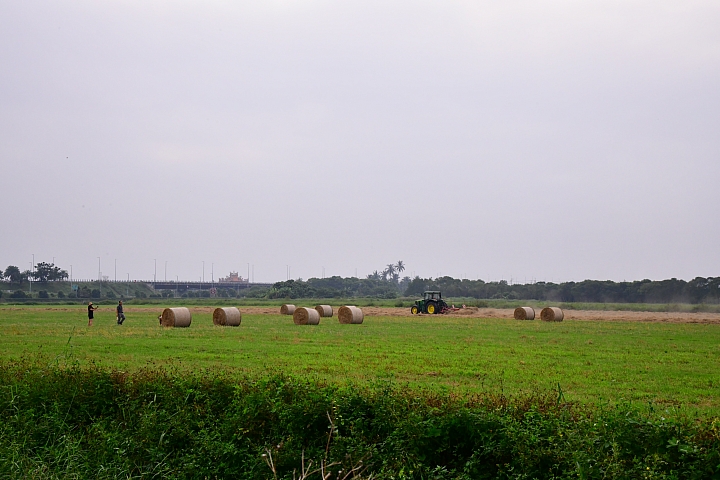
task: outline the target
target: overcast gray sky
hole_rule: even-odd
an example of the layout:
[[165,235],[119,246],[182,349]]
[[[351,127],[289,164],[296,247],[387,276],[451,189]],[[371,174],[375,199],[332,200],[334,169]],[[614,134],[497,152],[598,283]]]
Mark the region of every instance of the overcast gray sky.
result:
[[29,268],[31,261],[53,261],[77,277],[98,278],[98,257],[104,275],[136,279],[158,278],[179,279],[199,280],[204,260],[206,281],[254,265],[255,280],[269,282],[301,277],[364,275],[402,259],[408,274],[510,280],[657,279],[720,275],[720,2],[714,1],[359,1],[166,2],[130,1],[0,1],[0,190],[5,200],[0,211],[0,264]]

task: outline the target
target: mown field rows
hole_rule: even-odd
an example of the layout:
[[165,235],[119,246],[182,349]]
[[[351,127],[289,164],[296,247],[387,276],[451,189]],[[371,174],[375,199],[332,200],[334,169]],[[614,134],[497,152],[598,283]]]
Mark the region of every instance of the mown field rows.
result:
[[415,317],[367,316],[363,325],[339,325],[336,318],[323,320],[318,327],[295,327],[290,317],[268,314],[245,314],[240,328],[213,327],[209,308],[196,310],[189,329],[167,329],[157,326],[158,307],[128,306],[128,319],[123,327],[115,325],[111,306],[99,311],[93,327],[88,328],[84,308],[72,306],[52,307],[0,307],[0,350],[3,362],[29,357],[60,365],[72,363],[99,365],[124,370],[137,370],[148,366],[193,371],[208,369],[251,374],[281,373],[308,377],[339,384],[385,381],[463,395],[488,393],[513,395],[561,389],[566,400],[585,402],[626,402],[650,404],[671,410],[697,411],[703,415],[717,415],[720,409],[720,326],[711,324],[580,321],[568,320],[562,323],[522,322],[504,319],[431,316]]

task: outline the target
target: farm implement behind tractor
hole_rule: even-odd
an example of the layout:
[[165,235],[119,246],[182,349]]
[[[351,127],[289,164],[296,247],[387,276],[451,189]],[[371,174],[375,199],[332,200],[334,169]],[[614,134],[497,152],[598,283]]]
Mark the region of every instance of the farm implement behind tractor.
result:
[[417,300],[411,308],[411,313],[414,314],[422,313],[433,314],[442,314],[460,310],[453,306],[449,306],[442,298],[441,291],[424,291],[424,299]]

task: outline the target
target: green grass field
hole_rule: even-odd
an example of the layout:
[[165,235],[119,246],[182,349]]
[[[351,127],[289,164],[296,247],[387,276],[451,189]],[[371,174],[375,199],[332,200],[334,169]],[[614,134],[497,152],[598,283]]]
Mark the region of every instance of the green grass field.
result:
[[38,357],[50,363],[91,363],[124,370],[135,370],[150,366],[183,370],[219,369],[251,374],[282,373],[317,378],[335,383],[389,381],[464,395],[501,392],[511,395],[552,390],[560,385],[566,401],[651,403],[675,411],[696,411],[705,417],[720,413],[720,329],[719,325],[572,321],[560,323],[520,322],[510,320],[436,317],[367,317],[362,325],[340,325],[335,318],[322,320],[319,326],[295,326],[289,316],[244,314],[240,328],[213,327],[210,313],[194,313],[190,329],[170,329],[158,327],[159,307],[129,306],[125,326],[116,326],[111,306],[97,312],[94,326],[88,329],[84,306],[4,306],[0,308],[0,353],[2,361]]

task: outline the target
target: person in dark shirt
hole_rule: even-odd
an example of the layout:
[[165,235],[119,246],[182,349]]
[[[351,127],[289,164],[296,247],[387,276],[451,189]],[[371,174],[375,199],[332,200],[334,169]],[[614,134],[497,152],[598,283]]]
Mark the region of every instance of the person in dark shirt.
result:
[[117,307],[116,306],[117,320],[117,324],[121,326],[126,318],[124,314],[123,309],[122,301],[120,300]]
[[97,310],[97,307],[94,307],[92,302],[88,302],[88,326],[92,326],[92,324],[94,316],[94,311]]

